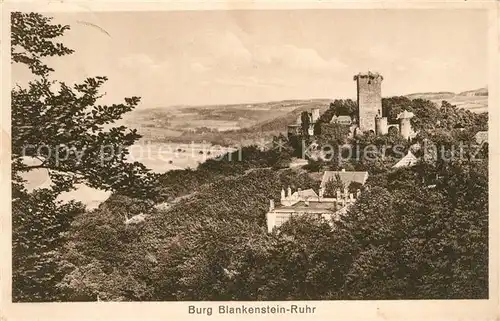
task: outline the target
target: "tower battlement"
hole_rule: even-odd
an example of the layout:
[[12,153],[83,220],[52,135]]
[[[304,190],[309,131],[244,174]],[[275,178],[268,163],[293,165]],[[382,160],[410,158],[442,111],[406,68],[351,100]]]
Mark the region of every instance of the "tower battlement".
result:
[[357,80],[361,78],[376,79],[383,80],[383,76],[377,72],[373,72],[367,71],[369,72],[359,72],[358,74],[354,75],[353,80]]

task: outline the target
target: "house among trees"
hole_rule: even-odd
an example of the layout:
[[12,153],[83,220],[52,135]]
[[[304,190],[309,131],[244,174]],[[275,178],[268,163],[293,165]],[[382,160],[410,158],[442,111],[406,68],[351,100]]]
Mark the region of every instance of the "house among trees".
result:
[[318,193],[312,189],[292,191],[290,187],[281,190],[280,204],[276,207],[273,199],[270,200],[270,205],[269,210],[266,216],[268,232],[270,233],[276,227],[280,226],[287,221],[294,217],[305,215],[313,216],[331,221],[339,217],[340,214],[344,213],[350,205],[354,203],[361,193],[360,187],[365,183],[368,177],[368,172],[343,171],[325,171],[322,180]]
[[409,150],[407,154],[396,163],[393,167],[394,168],[407,167],[411,167],[417,164],[418,160],[418,158]]
[[480,131],[476,133],[475,138],[477,143],[481,145],[481,144],[486,143],[488,143],[488,131]]
[[347,187],[355,185],[361,186],[365,184],[365,183],[368,178],[368,171],[345,171],[345,168],[340,171],[325,171],[323,175],[320,187],[327,188],[328,183],[336,180],[342,182],[343,186]]
[[338,116],[334,115],[331,120],[330,123],[336,123],[347,126],[351,126],[353,123],[352,119],[350,116],[346,115],[340,115]]

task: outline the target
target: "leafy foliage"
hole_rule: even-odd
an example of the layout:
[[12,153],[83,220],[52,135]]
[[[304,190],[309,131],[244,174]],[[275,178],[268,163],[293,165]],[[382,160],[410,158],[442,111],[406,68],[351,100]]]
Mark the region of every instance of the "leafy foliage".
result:
[[[14,12],[11,16],[11,45],[12,63],[19,63],[28,67],[34,76],[25,89],[18,84],[12,90],[12,167],[13,189],[13,258],[14,262],[13,291],[15,301],[33,301],[54,300],[57,296],[56,283],[60,281],[62,275],[57,248],[61,246],[72,218],[83,209],[77,204],[62,205],[54,201],[61,192],[70,190],[78,183],[85,183],[90,186],[141,198],[155,198],[157,191],[157,179],[145,166],[138,162],[126,163],[127,150],[140,136],[133,130],[129,130],[123,126],[113,127],[108,126],[139,104],[139,97],[125,98],[124,103],[107,106],[98,104],[100,88],[108,78],[104,77],[89,78],[71,87],[63,82],[57,82],[50,79],[51,68],[42,61],[45,57],[69,55],[74,51],[54,41],[68,30],[69,26],[51,24],[52,19],[37,13],[26,13]],[[36,191],[32,195],[26,191],[20,174],[36,169],[47,170],[52,181],[52,188]],[[25,158],[36,158],[41,162],[37,165],[26,165]]]
[[325,185],[325,189],[324,193],[325,197],[336,197],[336,192],[338,191],[343,192],[345,187],[344,184],[340,178],[341,177],[337,174],[335,178],[328,181]]
[[[144,225],[124,227],[118,209],[125,206],[108,203],[92,213],[78,217],[72,230],[72,239],[65,251],[66,265],[74,268],[62,284],[70,300],[81,300],[82,294],[89,293],[87,297],[116,298],[131,300],[201,300],[237,299],[251,295],[234,283],[244,281],[229,278],[225,270],[238,272],[238,278],[247,273],[239,267],[245,262],[240,262],[245,253],[251,250],[268,238],[265,227],[265,215],[269,206],[269,197],[279,199],[282,186],[317,188],[316,183],[306,174],[297,174],[290,170],[276,172],[269,169],[256,169],[245,174],[230,178],[223,179],[190,197],[182,200],[166,211],[154,210]],[[71,280],[78,277],[81,266],[96,266],[108,276],[102,279],[118,278],[128,272],[135,274],[134,278],[144,286],[127,295],[118,287],[108,287],[109,283],[99,283],[88,288]],[[119,284],[119,280],[114,280],[115,284]]]
[[[310,160],[309,171],[319,170],[329,165],[370,171],[370,177],[356,203],[334,222],[306,216],[286,222],[275,233],[267,233],[265,218],[271,199],[279,200],[282,187],[318,189],[319,183],[308,171],[285,169],[300,140],[275,137],[275,144],[284,139],[283,149],[263,150],[253,145],[204,163],[194,170],[171,171],[162,175],[151,175],[143,165],[125,162],[128,147],[138,138],[137,132],[121,127],[104,129],[138,104],[138,98],[126,99],[124,105],[98,106],[99,90],[106,77],[90,78],[72,88],[60,82],[56,93],[48,77],[50,70],[41,60],[44,56],[69,54],[70,50],[54,42],[68,27],[48,24],[51,20],[40,15],[15,13],[13,17],[14,61],[26,64],[38,78],[26,87],[13,89],[13,292],[15,301],[94,301],[98,299],[115,301],[238,300],[437,299],[488,298],[488,154],[482,151],[483,159],[472,159],[473,147],[466,147],[466,158],[434,157],[411,168],[391,169],[392,164],[410,148],[410,143],[397,135],[372,135],[367,133],[351,139],[345,137],[344,128],[328,125],[330,114],[356,114],[356,104],[351,101],[336,101],[320,119],[319,141],[339,146],[348,143],[356,152],[342,164]],[[422,144],[428,140],[443,148],[446,156],[458,152],[452,148],[458,141],[472,142],[475,130],[486,128],[487,116],[467,113],[443,102],[441,110],[428,101],[397,97],[384,101],[384,114],[394,118],[404,107],[416,114],[413,124],[420,132],[415,141]],[[81,181],[117,192],[97,209],[88,212],[78,203],[59,204],[56,196]],[[54,187],[29,193],[23,188],[20,172],[43,168],[52,174]],[[46,145],[51,147],[70,146],[61,160],[48,153],[40,155],[41,165],[30,166],[23,163],[24,153]],[[104,163],[95,161],[102,145],[110,146]],[[126,218],[143,213],[145,220],[139,224],[126,224]],[[329,183],[327,195],[340,186],[337,180]],[[352,193],[362,186],[351,184],[348,188]],[[465,126],[464,130],[451,129],[459,122]],[[378,148],[401,145],[403,150]],[[167,201],[168,207],[154,206]]]
[[69,228],[70,224],[74,217],[84,212],[84,208],[79,204],[73,202],[62,205],[56,201],[57,194],[46,189],[20,195],[22,201],[14,201],[12,213],[13,271],[13,297],[18,301],[32,301],[37,302],[58,300],[60,293],[56,286],[64,278],[64,272],[59,265],[60,257],[59,249],[66,241],[68,236],[66,232]]
[[301,114],[301,130],[302,134],[304,137],[308,137],[309,136],[310,118],[309,114],[307,111],[303,111]]
[[32,73],[39,76],[43,76],[54,70],[46,65],[42,62],[43,57],[54,56],[56,55],[61,56],[70,54],[74,51],[66,47],[61,43],[54,43],[52,39],[62,36],[66,30],[69,30],[69,26],[55,25],[50,24],[52,19],[36,13],[27,13],[13,12],[11,15],[11,58],[13,62],[26,64],[30,69]]

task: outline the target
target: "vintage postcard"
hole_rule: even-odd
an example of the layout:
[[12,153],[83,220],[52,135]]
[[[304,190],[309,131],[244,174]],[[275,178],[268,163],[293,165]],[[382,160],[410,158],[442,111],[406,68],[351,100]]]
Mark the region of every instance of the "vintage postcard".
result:
[[498,169],[499,153],[495,143],[499,130],[499,6],[495,1],[463,2],[285,2],[72,2],[6,2],[2,3],[2,261],[1,268],[2,320],[144,319],[161,320],[235,319],[320,320],[495,320],[499,318],[498,275]]

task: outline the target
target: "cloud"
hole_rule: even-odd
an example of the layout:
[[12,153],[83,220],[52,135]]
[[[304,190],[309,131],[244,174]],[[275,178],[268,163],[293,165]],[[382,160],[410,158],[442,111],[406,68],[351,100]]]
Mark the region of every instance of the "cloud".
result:
[[119,61],[119,66],[123,68],[133,69],[137,69],[145,73],[164,71],[169,65],[168,61],[165,60],[161,62],[157,62],[152,59],[149,55],[141,53],[137,54],[131,54],[121,58]]
[[272,69],[278,68],[301,71],[326,72],[339,71],[347,66],[336,58],[323,58],[316,50],[287,44],[279,45],[274,45],[256,43],[257,39],[253,39],[242,31],[238,32],[208,30],[201,35],[197,35],[189,42],[189,46],[185,46],[181,54],[175,56],[176,64],[190,64],[192,70],[199,71],[210,69],[215,70],[237,70],[263,67]]
[[[212,43],[217,48],[216,52],[220,54],[219,57],[227,58],[229,57],[234,60],[245,62],[250,62],[252,58],[252,54],[239,38],[234,34],[230,32],[226,32],[220,37],[220,41],[216,41]],[[219,37],[216,38],[219,39]]]
[[451,68],[454,64],[459,64],[459,61],[450,57],[445,58],[441,59],[438,57],[427,58],[421,57],[417,57],[419,58],[414,58],[410,59],[410,64],[415,67],[412,68],[418,69],[425,70],[429,72],[443,70],[447,70]]
[[334,58],[326,59],[320,56],[316,50],[309,48],[302,48],[295,46],[286,44],[281,46],[257,46],[255,51],[254,60],[259,64],[274,65],[289,69],[296,70],[321,71],[328,72],[343,70],[347,65]]
[[280,79],[272,78],[264,80],[253,76],[248,76],[246,77],[240,77],[224,78],[220,77],[213,79],[213,82],[218,84],[239,87],[252,87],[265,88],[286,87],[293,87],[284,81]]
[[389,47],[382,45],[377,45],[370,47],[368,50],[368,54],[371,58],[376,60],[383,61],[394,62],[394,61],[399,59],[400,57],[398,49]]
[[227,31],[217,32],[208,30],[203,36],[193,38],[180,51],[165,53],[163,60],[157,61],[145,53],[134,53],[121,58],[119,62],[119,67],[135,70],[139,75],[146,76],[171,74],[176,75],[176,79],[194,77],[193,73],[199,74],[214,72],[217,76],[229,72],[244,72],[254,69],[289,73],[298,72],[326,73],[335,72],[345,69],[347,65],[333,57],[327,58],[322,57],[316,50],[287,44],[279,45],[271,45],[253,44],[248,41],[244,43],[245,35],[238,36],[234,33]]
[[193,71],[201,73],[209,70],[209,68],[208,68],[202,64],[198,62],[192,62],[190,66]]
[[238,36],[231,32],[225,31],[219,33],[212,31],[208,31],[202,37],[195,39],[193,44],[189,50],[184,51],[180,57],[177,57],[183,62],[187,62],[189,63],[193,61],[204,65],[204,67],[211,69],[236,69],[241,67],[250,65],[252,58],[252,54]]

